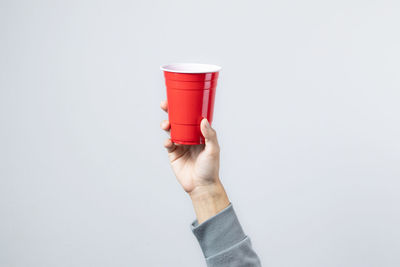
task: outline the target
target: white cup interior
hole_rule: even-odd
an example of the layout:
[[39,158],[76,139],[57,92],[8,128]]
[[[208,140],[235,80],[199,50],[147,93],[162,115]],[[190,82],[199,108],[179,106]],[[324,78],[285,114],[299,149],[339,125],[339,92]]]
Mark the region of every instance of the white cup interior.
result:
[[216,65],[207,64],[187,63],[173,63],[175,64],[170,64],[164,65],[160,67],[161,70],[169,72],[184,73],[210,73],[217,72],[221,70],[221,67]]

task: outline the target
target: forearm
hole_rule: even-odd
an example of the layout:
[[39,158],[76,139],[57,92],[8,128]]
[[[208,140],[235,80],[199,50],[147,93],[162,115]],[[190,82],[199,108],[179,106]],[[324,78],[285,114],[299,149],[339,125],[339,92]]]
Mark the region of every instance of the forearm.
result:
[[190,195],[194,209],[196,214],[197,220],[199,224],[216,215],[224,209],[230,204],[229,200],[224,188],[218,178],[217,182],[212,184],[199,187],[192,191]]
[[258,257],[252,248],[250,240],[245,234],[234,211],[222,184],[219,179],[214,179],[215,183],[205,186],[198,187],[189,194],[191,198],[197,219],[192,225],[192,230],[199,243],[207,262],[207,266],[212,267],[216,266],[221,267],[261,266],[260,261]]
[[261,266],[259,258],[253,249],[249,238],[245,234],[241,226],[234,210],[230,203],[228,206],[217,214],[207,219],[207,220],[200,224],[196,220],[192,224],[192,230],[198,241],[205,257],[207,266],[212,267],[241,267],[246,266],[257,267]]

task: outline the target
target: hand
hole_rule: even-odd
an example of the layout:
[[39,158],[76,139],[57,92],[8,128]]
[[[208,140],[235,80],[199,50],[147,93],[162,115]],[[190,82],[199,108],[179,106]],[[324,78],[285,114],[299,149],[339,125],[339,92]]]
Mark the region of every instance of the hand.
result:
[[[164,143],[164,147],[167,149],[169,159],[173,170],[179,182],[183,188],[190,196],[194,205],[199,223],[217,213],[229,205],[229,201],[219,178],[219,158],[220,150],[217,138],[216,131],[212,129],[207,119],[203,119],[200,124],[200,128],[205,140],[205,144],[197,145],[182,145],[173,143],[169,137]],[[169,132],[170,128],[170,124],[168,120],[164,120],[161,124],[162,129]],[[161,108],[168,113],[168,106],[167,101],[161,101]]]
[[[215,130],[212,129],[207,119],[203,119],[200,126],[202,134],[205,138],[205,145],[182,145],[173,143],[170,138],[166,139],[164,145],[168,152],[169,159],[173,170],[178,180],[186,192],[190,194],[202,187],[206,187],[217,183],[219,179],[219,152],[220,150]],[[169,133],[170,128],[170,124],[168,120],[164,120],[161,124],[161,128]],[[160,106],[164,111],[168,112],[167,107],[167,101],[163,101]]]

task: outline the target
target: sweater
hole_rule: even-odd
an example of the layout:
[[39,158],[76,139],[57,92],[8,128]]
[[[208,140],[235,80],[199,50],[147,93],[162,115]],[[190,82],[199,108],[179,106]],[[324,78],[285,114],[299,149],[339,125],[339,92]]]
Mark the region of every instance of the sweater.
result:
[[229,206],[214,216],[200,224],[196,220],[192,223],[191,228],[192,231],[199,243],[205,258],[208,267],[256,267],[261,266],[260,260],[254,250],[253,250],[251,242],[248,236],[246,236],[240,224],[232,205],[230,204]]

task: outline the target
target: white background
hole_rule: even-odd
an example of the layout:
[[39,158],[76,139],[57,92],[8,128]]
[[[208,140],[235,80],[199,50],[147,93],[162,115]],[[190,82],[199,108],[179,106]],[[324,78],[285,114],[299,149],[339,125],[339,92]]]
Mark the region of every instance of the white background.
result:
[[223,66],[217,91],[214,122],[221,144],[221,177],[244,228],[265,266],[336,267],[400,266],[400,105],[400,5],[398,1],[297,1],[291,0],[265,1],[13,1],[0,0],[0,267],[94,266],[205,266],[202,254],[189,226],[194,217],[190,201],[175,180],[162,145],[166,136],[158,127],[165,115],[159,108],[160,101],[165,98],[165,89],[159,65],[172,62],[195,62],[217,64]]

